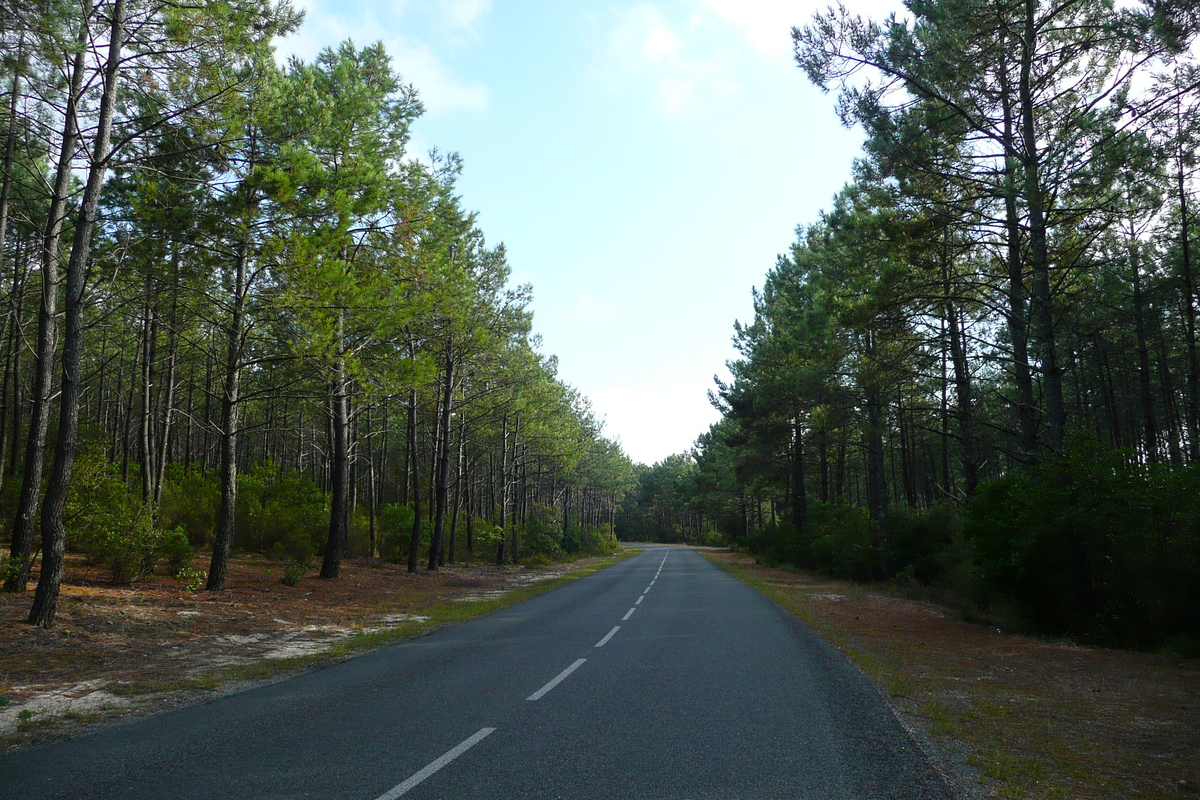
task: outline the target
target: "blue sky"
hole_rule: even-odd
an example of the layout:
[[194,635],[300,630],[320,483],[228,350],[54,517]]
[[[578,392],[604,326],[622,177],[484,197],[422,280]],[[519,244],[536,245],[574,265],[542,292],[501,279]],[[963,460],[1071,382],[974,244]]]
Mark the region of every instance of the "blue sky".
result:
[[[306,58],[348,37],[360,45],[383,40],[399,73],[416,87],[428,111],[414,128],[413,151],[459,151],[466,163],[460,193],[491,243],[505,242],[516,282],[534,284],[534,328],[543,336],[543,351],[560,356],[560,376],[583,392],[634,461],[652,463],[687,448],[718,416],[705,397],[715,374],[725,375],[734,320],[751,317],[750,292],[793,239],[795,226],[812,221],[847,178],[862,137],[838,125],[833,99],[811,86],[791,59],[790,25],[803,25],[823,3],[762,0],[667,0],[644,2],[441,0],[374,2],[301,1],[306,25],[280,49]],[[877,16],[900,7],[889,0],[845,0],[850,9]]]

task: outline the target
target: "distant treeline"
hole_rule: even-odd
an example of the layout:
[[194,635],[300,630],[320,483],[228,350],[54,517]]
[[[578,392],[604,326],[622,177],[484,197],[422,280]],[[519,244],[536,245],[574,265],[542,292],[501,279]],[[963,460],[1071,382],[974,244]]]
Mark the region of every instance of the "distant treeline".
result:
[[490,246],[454,192],[461,165],[456,155],[414,159],[407,150],[410,126],[423,110],[415,91],[396,74],[382,45],[325,49],[314,61],[279,66],[271,43],[301,22],[286,0],[207,0],[183,5],[135,0],[39,1],[7,6],[0,16],[0,145],[3,149],[0,231],[0,531],[11,544],[0,568],[6,590],[24,592],[35,564],[40,577],[29,622],[52,625],[67,551],[76,549],[128,581],[166,560],[177,573],[190,571],[193,548],[211,548],[209,570],[188,580],[220,590],[234,551],[268,552],[302,562],[319,552],[322,578],[335,578],[345,556],[386,557],[433,569],[468,552],[497,562],[612,547],[613,512],[633,479],[630,460],[604,436],[585,399],[556,376],[557,360],[538,353],[526,286],[511,287],[504,246]]
[[876,22],[831,9],[793,32],[797,62],[818,86],[839,91],[838,112],[868,137],[851,181],[767,275],[750,322],[736,326],[732,380],[711,394],[724,417],[698,440],[695,451],[645,472],[631,519],[661,519],[672,530],[715,528],[764,557],[859,580],[893,580],[937,588],[973,615],[1016,618],[1031,629],[1119,645],[1197,647],[1200,627],[1200,364],[1197,354],[1195,171],[1200,135],[1200,67],[1191,56],[1200,14],[1194,2],[1115,5],[1101,0],[934,0],[910,4],[911,20]]

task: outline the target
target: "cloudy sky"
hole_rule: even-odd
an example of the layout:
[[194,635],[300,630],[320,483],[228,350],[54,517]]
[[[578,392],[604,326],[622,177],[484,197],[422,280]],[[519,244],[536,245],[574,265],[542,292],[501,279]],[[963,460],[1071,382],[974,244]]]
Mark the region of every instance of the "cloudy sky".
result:
[[[718,416],[705,397],[715,374],[726,375],[733,321],[751,316],[750,292],[793,239],[796,225],[812,221],[846,179],[862,137],[839,126],[831,97],[812,87],[792,60],[789,31],[826,3],[815,0],[666,0],[630,3],[619,0],[382,0],[302,0],[306,25],[281,48],[306,59],[346,38],[365,45],[382,39],[404,79],[416,86],[427,110],[414,129],[413,150],[459,151],[466,163],[460,188],[465,207],[478,211],[480,226],[491,243],[505,242],[516,282],[534,284],[534,329],[543,336],[543,350],[560,357],[560,375],[590,398],[597,414],[634,460],[650,463],[686,449]],[[900,5],[889,0],[844,0],[854,11],[879,16]]]

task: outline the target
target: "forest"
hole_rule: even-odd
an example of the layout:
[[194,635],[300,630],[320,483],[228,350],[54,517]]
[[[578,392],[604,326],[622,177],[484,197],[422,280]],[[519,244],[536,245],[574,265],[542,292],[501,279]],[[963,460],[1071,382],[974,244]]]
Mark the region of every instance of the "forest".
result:
[[867,19],[835,6],[792,31],[796,63],[814,84],[835,95],[840,119],[866,137],[851,178],[817,219],[803,225],[753,295],[754,317],[733,329],[737,356],[709,396],[723,416],[685,453],[646,469],[617,528],[625,535],[695,542],[733,542],[764,559],[861,581],[887,581],[957,606],[965,617],[1103,644],[1166,649],[1200,656],[1200,358],[1197,347],[1195,180],[1200,132],[1200,64],[1194,51],[1200,13],[1193,2],[1112,3],[1106,0],[910,0],[908,18]]
[[0,540],[8,544],[0,569],[5,591],[26,593],[36,577],[28,622],[51,627],[68,561],[82,558],[125,583],[165,569],[197,588],[220,590],[236,554],[262,554],[295,562],[292,580],[318,555],[321,578],[336,579],[346,558],[386,559],[432,570],[466,558],[501,563],[612,549],[614,514],[634,482],[633,466],[579,392],[563,381],[532,328],[531,287],[512,285],[504,246],[490,244],[454,189],[464,164],[457,154],[409,153],[410,128],[423,111],[417,91],[395,72],[382,45],[330,47],[310,62],[280,58],[274,46],[302,20],[286,0],[24,0],[0,6],[3,178],[0,196]]

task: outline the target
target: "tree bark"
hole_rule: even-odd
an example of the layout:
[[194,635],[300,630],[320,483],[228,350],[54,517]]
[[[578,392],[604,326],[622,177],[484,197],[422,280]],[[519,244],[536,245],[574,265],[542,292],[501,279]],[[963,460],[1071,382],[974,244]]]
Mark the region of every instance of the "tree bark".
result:
[[1037,32],[1035,25],[1035,10],[1039,0],[1025,0],[1025,24],[1021,58],[1019,89],[1021,116],[1025,197],[1028,210],[1030,257],[1032,271],[1033,309],[1041,356],[1041,369],[1046,410],[1047,444],[1054,453],[1062,453],[1067,418],[1062,381],[1062,372],[1056,347],[1050,281],[1045,200],[1041,178],[1040,152],[1035,119],[1036,108],[1032,84],[1032,68],[1036,55]]
[[[1182,281],[1188,365],[1187,381],[1188,459],[1192,464],[1200,462],[1200,356],[1197,351],[1195,298],[1191,262],[1187,195],[1185,179],[1185,156],[1183,151],[1182,134],[1180,137],[1179,151],[1177,155],[1177,185],[1180,209],[1180,241],[1182,260]],[[1181,102],[1177,99],[1177,127],[1180,134],[1183,128]]]
[[448,503],[451,423],[455,370],[452,342],[452,337],[447,336],[444,357],[444,379],[440,412],[441,416],[439,427],[434,527],[429,562],[429,570],[436,570],[441,562],[446,515]]
[[54,460],[43,504],[41,531],[43,556],[39,580],[28,623],[45,628],[53,627],[64,563],[66,537],[64,511],[78,445],[79,406],[81,390],[84,323],[84,298],[91,244],[95,228],[101,191],[108,166],[112,125],[115,111],[122,48],[125,40],[125,18],[126,0],[115,0],[110,23],[109,49],[104,69],[104,82],[94,145],[83,196],[79,210],[65,278],[65,325],[59,424]]
[[[407,425],[408,444],[406,460],[410,465],[411,495],[414,515],[407,564],[407,571],[415,574],[418,570],[418,553],[422,531],[421,510],[421,495],[419,479],[419,458],[417,458],[417,422],[416,411],[417,397],[415,388],[410,390]],[[412,355],[413,349],[410,343],[410,358]]]
[[206,590],[218,591],[223,589],[226,581],[228,561],[235,541],[238,461],[238,439],[240,431],[240,382],[245,331],[245,305],[250,244],[248,233],[239,249],[234,268],[231,299],[232,305],[226,336],[225,374],[221,399],[221,428],[219,432],[221,496],[216,525],[216,533]]
[[339,577],[341,561],[348,545],[349,499],[349,453],[350,421],[347,374],[344,351],[345,331],[345,313],[342,309],[338,314],[336,335],[338,351],[330,393],[330,459],[331,481],[330,516],[328,536],[319,577],[327,580]]
[[1028,357],[1028,322],[1023,260],[1021,254],[1021,228],[1017,204],[1017,164],[1019,158],[1015,144],[1015,123],[1006,71],[1001,69],[1001,95],[1003,115],[1003,132],[1005,152],[1005,223],[1006,261],[1008,274],[1006,324],[1012,344],[1012,359],[1018,429],[1018,448],[1023,462],[1029,466],[1037,459],[1037,419],[1031,370]]
[[5,584],[5,590],[13,592],[24,591],[28,582],[34,532],[38,517],[38,504],[44,469],[45,448],[53,390],[53,362],[56,350],[58,289],[61,239],[73,174],[72,165],[79,137],[77,109],[86,71],[86,45],[90,28],[91,3],[84,3],[67,95],[63,130],[55,175],[42,242],[40,262],[42,293],[38,316],[38,326],[34,376],[31,388],[31,404],[21,486],[13,528],[11,552],[18,567]]
[[798,412],[793,419],[793,464],[792,475],[793,479],[792,504],[792,519],[795,530],[795,534],[799,537],[803,537],[806,519],[807,501],[805,482],[805,470],[803,440],[803,430]]
[[1139,367],[1139,386],[1142,412],[1146,454],[1151,463],[1158,463],[1158,437],[1154,403],[1151,387],[1151,372],[1145,325],[1145,313],[1140,273],[1140,254],[1139,247],[1133,227],[1130,222],[1129,237],[1129,249]]

